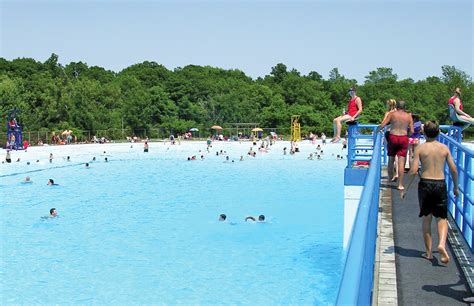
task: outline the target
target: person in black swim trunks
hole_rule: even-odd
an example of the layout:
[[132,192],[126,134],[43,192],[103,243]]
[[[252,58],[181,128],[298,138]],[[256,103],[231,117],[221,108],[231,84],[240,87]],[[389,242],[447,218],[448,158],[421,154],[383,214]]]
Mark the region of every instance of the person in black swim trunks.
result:
[[[446,243],[448,227],[447,222],[447,191],[444,172],[445,163],[447,163],[450,170],[453,183],[453,192],[455,196],[459,196],[458,185],[458,175],[456,167],[448,147],[436,141],[439,131],[439,126],[437,122],[429,121],[424,124],[424,133],[427,139],[426,143],[418,146],[415,150],[412,166],[409,173],[410,178],[407,190],[409,189],[419,168],[420,161],[422,165],[421,179],[418,188],[418,194],[420,209],[419,217],[423,217],[423,236],[426,249],[426,253],[422,255],[425,259],[432,260],[432,245],[431,226],[432,216],[437,218],[439,242],[438,245],[438,250],[441,256],[441,262],[447,264],[450,259],[446,249]],[[401,196],[403,200],[406,193],[402,191]]]

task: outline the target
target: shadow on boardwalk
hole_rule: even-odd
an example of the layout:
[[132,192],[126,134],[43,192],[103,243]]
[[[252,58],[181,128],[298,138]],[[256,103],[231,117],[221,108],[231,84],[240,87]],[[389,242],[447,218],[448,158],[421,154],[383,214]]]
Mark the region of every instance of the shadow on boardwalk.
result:
[[399,305],[466,305],[462,299],[471,295],[470,290],[459,266],[454,258],[449,246],[448,250],[451,260],[447,266],[439,261],[440,256],[436,249],[438,241],[437,229],[435,219],[432,224],[433,250],[434,259],[430,261],[421,257],[425,250],[422,233],[422,218],[418,218],[419,208],[417,194],[417,185],[417,179],[402,202],[398,190],[392,187],[392,207],[397,278],[398,300]]

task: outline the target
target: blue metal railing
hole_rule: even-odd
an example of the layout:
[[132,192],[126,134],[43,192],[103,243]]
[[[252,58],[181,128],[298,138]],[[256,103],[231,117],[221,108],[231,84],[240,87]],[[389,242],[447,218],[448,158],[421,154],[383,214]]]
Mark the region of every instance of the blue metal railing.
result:
[[[348,133],[348,161],[347,166],[352,167],[358,162],[366,162],[371,160],[373,154],[374,142],[374,133],[378,125],[370,124],[358,124],[354,125],[350,125]],[[382,155],[382,160],[383,164],[387,164],[387,157],[386,150],[384,150]]]
[[459,143],[461,143],[462,139],[462,130],[461,128],[457,126],[447,125],[440,125],[440,130],[442,130],[445,134],[445,135],[450,137],[455,140]]
[[[371,293],[373,285],[373,276],[375,256],[375,251],[377,231],[377,216],[379,201],[379,187],[381,176],[381,159],[382,153],[381,146],[382,136],[379,132],[375,137],[373,144],[373,155],[370,161],[370,166],[366,178],[355,220],[352,231],[345,265],[337,299],[337,305],[371,305]],[[349,154],[352,160],[349,165],[358,160],[358,156],[356,150]],[[348,149],[352,148],[349,144]]]
[[[460,195],[456,198],[453,193],[453,182],[450,176],[449,168],[445,165],[445,175],[448,188],[448,209],[471,250],[471,252],[474,252],[473,223],[473,191],[472,182],[474,178],[473,171],[473,163],[474,151],[462,145],[460,142],[461,128],[455,127],[451,127],[448,131],[449,137],[443,134],[440,134],[438,140],[442,143],[448,146],[450,150],[456,165],[458,173],[458,187]],[[459,129],[458,139],[452,140],[452,133],[455,129]]]

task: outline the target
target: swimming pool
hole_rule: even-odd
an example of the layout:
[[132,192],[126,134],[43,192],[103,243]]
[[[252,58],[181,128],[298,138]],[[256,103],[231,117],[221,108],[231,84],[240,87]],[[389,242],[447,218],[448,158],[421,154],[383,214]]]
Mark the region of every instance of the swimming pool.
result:
[[[312,144],[301,144],[301,152],[293,156],[281,154],[284,146],[289,147],[289,142],[276,143],[268,153],[258,153],[256,158],[247,157],[249,143],[216,143],[208,154],[205,144],[193,142],[172,146],[152,142],[149,153],[143,153],[142,144],[83,145],[65,147],[33,148],[20,154],[21,162],[1,166],[1,253],[0,270],[1,300],[7,304],[53,303],[58,304],[132,304],[149,303],[180,304],[331,304],[335,302],[344,262],[343,237],[343,170],[346,160],[336,160],[332,154],[345,154],[339,145],[324,146],[323,160],[308,160],[307,156],[316,149]],[[268,220],[264,223],[244,222],[246,216],[264,214]],[[52,206],[58,209],[59,218],[42,219]],[[188,156],[205,154],[204,160],[186,161]],[[214,154],[221,150],[226,150],[231,160]],[[53,178],[59,186],[45,186],[48,178]],[[87,170],[83,163],[91,160],[94,155],[97,159]],[[33,184],[20,183],[27,174],[31,177]],[[219,222],[218,217],[223,212],[228,217],[226,222]],[[53,164],[47,161],[50,151],[54,154]],[[67,155],[71,156],[71,162],[64,160]],[[242,154],[245,161],[238,161]]]

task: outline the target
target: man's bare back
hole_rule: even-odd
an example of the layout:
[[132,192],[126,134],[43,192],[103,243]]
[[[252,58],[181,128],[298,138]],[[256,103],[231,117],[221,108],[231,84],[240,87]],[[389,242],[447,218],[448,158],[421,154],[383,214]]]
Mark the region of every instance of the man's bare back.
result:
[[390,134],[394,135],[403,136],[408,134],[408,130],[410,127],[410,129],[413,134],[413,122],[411,114],[406,112],[403,110],[398,110],[389,114],[387,119],[386,120],[391,123],[390,132]]
[[450,160],[454,164],[448,148],[444,145],[436,141],[431,141],[420,145],[417,149],[418,157],[421,162],[422,166],[422,172],[421,177],[427,179],[436,179],[440,180],[445,178],[444,171],[445,162],[448,162],[448,166],[450,164]]

